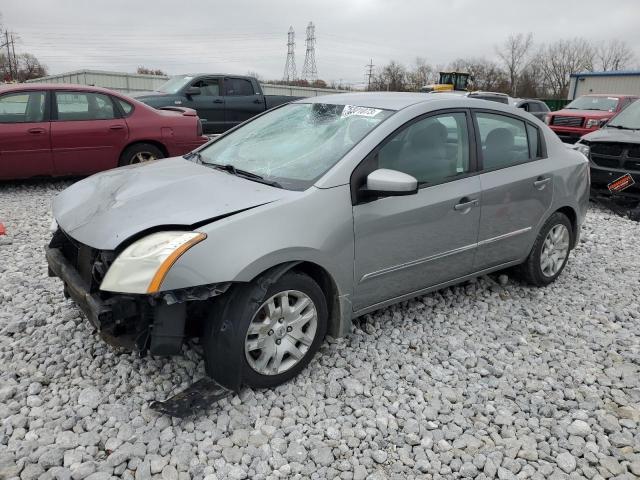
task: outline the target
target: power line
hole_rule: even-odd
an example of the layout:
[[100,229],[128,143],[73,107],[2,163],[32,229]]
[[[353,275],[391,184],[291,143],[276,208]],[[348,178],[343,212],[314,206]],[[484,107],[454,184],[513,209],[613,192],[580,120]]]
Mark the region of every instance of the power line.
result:
[[315,44],[316,40],[315,33],[315,25],[310,21],[306,29],[306,51],[302,74],[302,79],[312,82],[318,79],[318,75],[315,54]]
[[295,46],[295,33],[291,25],[288,32],[287,51],[287,55],[283,77],[283,81],[295,81],[297,74],[296,69],[294,48]]

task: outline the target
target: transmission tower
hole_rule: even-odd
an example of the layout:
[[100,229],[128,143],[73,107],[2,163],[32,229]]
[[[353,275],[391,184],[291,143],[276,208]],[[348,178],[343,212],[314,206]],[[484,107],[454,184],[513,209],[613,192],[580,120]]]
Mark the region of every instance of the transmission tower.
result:
[[306,29],[306,51],[302,74],[302,79],[312,82],[318,79],[318,75],[315,56],[315,43],[316,39],[315,34],[315,26],[310,21]]
[[370,59],[370,63],[364,66],[367,68],[366,77],[368,78],[367,83],[367,90],[368,92],[371,88],[371,81],[373,74],[373,67],[376,66],[372,63],[372,59]]
[[283,81],[289,82],[295,80],[297,75],[296,70],[295,56],[294,52],[295,42],[295,33],[291,25],[288,32],[288,36],[287,47],[288,47],[287,56],[283,77]]

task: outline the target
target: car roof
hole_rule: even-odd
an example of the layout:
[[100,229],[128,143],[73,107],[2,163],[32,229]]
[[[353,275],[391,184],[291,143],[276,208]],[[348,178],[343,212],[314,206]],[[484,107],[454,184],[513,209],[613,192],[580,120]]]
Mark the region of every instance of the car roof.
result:
[[321,103],[341,105],[352,105],[371,108],[390,110],[400,110],[415,104],[426,103],[442,100],[448,100],[460,102],[464,100],[471,101],[466,97],[457,94],[441,93],[434,94],[430,93],[394,92],[361,92],[359,93],[345,93],[303,98],[294,103]]
[[15,91],[52,90],[70,90],[88,92],[95,92],[108,94],[112,95],[121,96],[122,94],[113,90],[101,87],[76,84],[52,83],[17,83],[15,84],[10,84],[0,85],[0,93]]

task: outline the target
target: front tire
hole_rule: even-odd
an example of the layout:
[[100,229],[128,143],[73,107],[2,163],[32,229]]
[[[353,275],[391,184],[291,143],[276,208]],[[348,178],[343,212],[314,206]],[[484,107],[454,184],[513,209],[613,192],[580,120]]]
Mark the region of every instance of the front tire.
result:
[[[249,303],[237,302],[229,309],[222,309],[233,322],[237,322],[237,334],[231,335],[223,341],[241,365],[234,366],[241,369],[242,383],[251,387],[260,388],[274,387],[290,380],[306,367],[320,346],[326,334],[328,317],[327,304],[323,291],[314,280],[304,274],[295,272],[287,272],[264,291],[256,284],[248,287],[247,297],[257,299]],[[204,343],[205,349],[205,363],[208,373],[215,378],[216,366],[228,362],[224,349],[216,348],[219,339],[212,338],[216,334],[212,328],[208,328],[205,333]]]
[[571,222],[563,213],[555,212],[545,223],[537,236],[529,256],[520,269],[525,280],[535,286],[545,286],[555,281],[565,267],[569,257],[570,248],[573,243],[573,230]]

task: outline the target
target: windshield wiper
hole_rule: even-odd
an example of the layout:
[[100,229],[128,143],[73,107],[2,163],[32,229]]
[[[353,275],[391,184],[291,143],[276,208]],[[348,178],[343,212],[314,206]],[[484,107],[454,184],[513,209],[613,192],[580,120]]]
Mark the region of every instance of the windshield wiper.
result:
[[195,158],[199,163],[203,163],[202,157],[200,153],[196,151],[193,151],[183,155],[183,158],[189,160],[193,158]]
[[636,131],[634,130],[639,130],[638,128],[634,128],[628,127],[621,125],[613,125],[609,124],[605,126],[607,127],[614,128],[624,130],[631,130]]
[[234,166],[230,164],[222,164],[207,162],[204,164],[211,166],[216,169],[225,171],[239,177],[245,178],[249,180],[279,188],[284,188],[277,181],[268,180],[261,176],[252,172],[246,171],[247,170],[238,169]]

